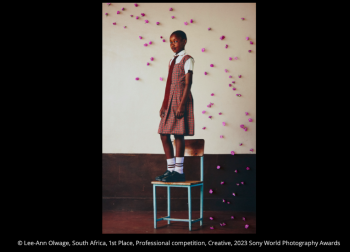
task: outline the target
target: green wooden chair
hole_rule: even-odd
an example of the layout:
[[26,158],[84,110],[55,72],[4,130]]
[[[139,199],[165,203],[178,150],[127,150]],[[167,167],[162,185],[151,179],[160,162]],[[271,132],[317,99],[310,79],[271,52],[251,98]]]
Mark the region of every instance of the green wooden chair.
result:
[[[163,220],[167,220],[169,225],[171,221],[183,221],[189,223],[189,231],[191,231],[192,223],[200,221],[200,227],[203,223],[203,177],[204,157],[203,159],[204,151],[204,139],[190,139],[185,141],[185,151],[184,156],[200,156],[200,180],[196,181],[190,180],[192,181],[176,182],[172,182],[152,181],[153,187],[153,198],[154,220],[154,228],[157,229],[157,222]],[[184,187],[188,189],[188,219],[171,218],[170,213],[170,187]],[[167,209],[168,213],[167,216],[163,217],[157,219],[156,189],[156,187],[167,187]],[[192,217],[191,192],[191,188],[196,186],[200,186],[200,218],[193,220]],[[173,141],[173,145],[175,148],[175,141]],[[184,169],[188,169],[191,167],[187,167]]]

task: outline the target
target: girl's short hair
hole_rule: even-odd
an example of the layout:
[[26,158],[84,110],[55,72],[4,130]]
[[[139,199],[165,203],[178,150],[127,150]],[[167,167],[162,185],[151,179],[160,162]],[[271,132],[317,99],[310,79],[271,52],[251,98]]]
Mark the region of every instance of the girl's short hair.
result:
[[183,31],[179,30],[175,31],[170,35],[170,37],[175,34],[176,35],[177,35],[183,39],[186,39],[187,41],[187,36],[186,35]]

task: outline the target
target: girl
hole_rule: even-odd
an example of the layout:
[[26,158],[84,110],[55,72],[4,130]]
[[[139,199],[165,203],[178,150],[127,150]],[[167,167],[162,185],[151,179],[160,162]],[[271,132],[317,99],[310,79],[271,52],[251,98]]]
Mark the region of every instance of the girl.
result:
[[[155,178],[157,179],[155,180],[167,182],[176,182],[185,181],[185,175],[183,171],[183,167],[185,143],[184,136],[194,136],[193,98],[190,90],[192,82],[193,69],[194,65],[194,60],[190,55],[186,54],[185,47],[187,40],[186,34],[182,31],[179,30],[172,33],[170,37],[170,49],[174,52],[174,56],[169,63],[169,70],[163,103],[159,113],[161,118],[158,131],[160,135],[167,160],[168,168],[165,173]],[[176,152],[176,158],[174,157],[173,148],[170,138],[170,134],[173,134],[175,138]]]

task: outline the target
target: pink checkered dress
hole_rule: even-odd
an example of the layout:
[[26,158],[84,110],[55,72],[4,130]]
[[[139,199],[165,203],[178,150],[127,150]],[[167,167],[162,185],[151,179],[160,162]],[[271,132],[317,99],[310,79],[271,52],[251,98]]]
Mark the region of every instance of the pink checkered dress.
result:
[[176,111],[181,101],[183,94],[185,86],[185,74],[184,65],[187,59],[192,58],[190,55],[185,55],[178,64],[175,64],[173,70],[168,105],[164,115],[161,120],[159,125],[158,132],[160,134],[170,134],[175,135],[194,136],[194,125],[193,102],[193,97],[191,91],[190,92],[187,101],[185,105],[185,111],[184,116],[180,119],[176,118]]

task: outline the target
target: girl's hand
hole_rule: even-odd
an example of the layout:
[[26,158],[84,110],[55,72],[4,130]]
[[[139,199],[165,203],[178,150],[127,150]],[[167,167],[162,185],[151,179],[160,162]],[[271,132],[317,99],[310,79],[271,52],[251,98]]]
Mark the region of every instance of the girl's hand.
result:
[[177,110],[176,113],[176,117],[179,119],[183,117],[184,115],[185,109],[185,105],[180,105]]
[[159,113],[161,118],[163,117],[165,112],[164,111],[162,106]]

